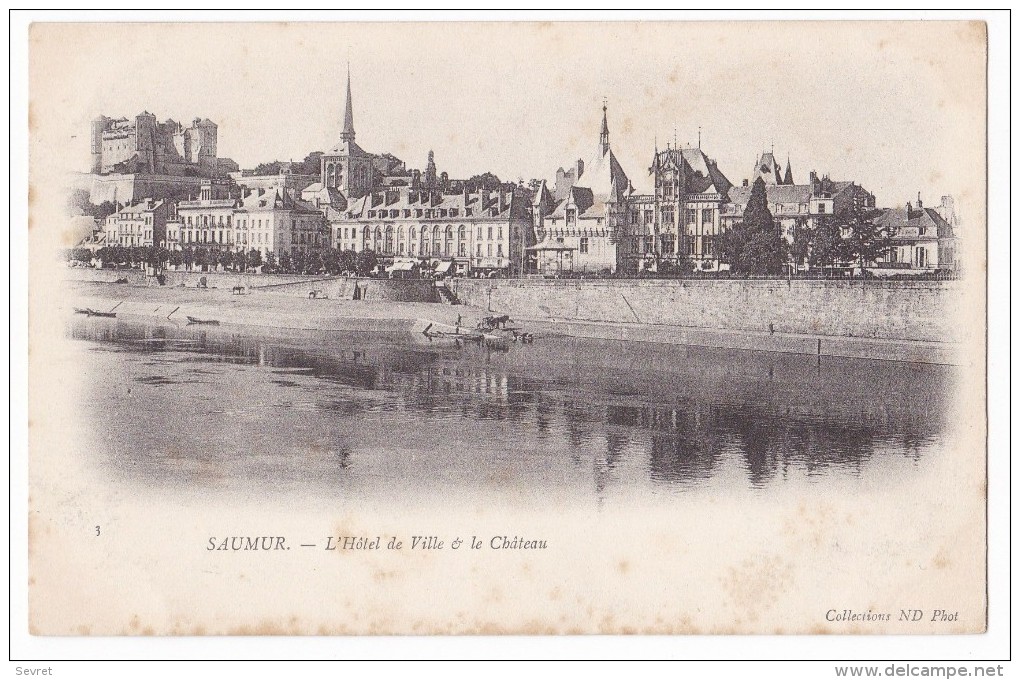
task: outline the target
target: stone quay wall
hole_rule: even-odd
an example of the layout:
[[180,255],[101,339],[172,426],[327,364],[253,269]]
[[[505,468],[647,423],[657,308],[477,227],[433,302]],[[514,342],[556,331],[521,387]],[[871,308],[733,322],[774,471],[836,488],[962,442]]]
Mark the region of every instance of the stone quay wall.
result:
[[550,321],[571,321],[684,327],[689,328],[925,342],[955,342],[954,311],[960,297],[960,282],[782,280],[490,280],[454,279],[450,285],[461,302],[523,320]]

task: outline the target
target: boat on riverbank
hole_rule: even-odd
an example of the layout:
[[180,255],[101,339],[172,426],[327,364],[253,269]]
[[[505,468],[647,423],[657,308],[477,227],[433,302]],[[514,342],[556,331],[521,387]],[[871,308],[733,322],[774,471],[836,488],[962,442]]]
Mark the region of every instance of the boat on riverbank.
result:
[[202,319],[195,317],[191,316],[187,316],[188,322],[189,324],[210,325],[215,325],[217,326],[221,323],[217,320],[212,320]]
[[105,312],[99,311],[89,308],[76,308],[74,310],[76,314],[82,314],[91,317],[116,318],[116,312]]

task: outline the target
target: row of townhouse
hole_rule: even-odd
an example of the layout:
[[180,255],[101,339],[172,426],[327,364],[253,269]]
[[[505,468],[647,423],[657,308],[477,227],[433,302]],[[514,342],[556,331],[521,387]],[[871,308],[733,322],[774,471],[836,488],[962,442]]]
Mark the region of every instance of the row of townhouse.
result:
[[333,247],[343,250],[373,250],[385,265],[400,259],[434,262],[441,271],[462,275],[501,272],[513,275],[527,269],[526,248],[534,243],[528,192],[521,190],[505,190],[446,193],[439,190],[427,190],[404,186],[374,191],[350,202],[344,210],[332,210],[329,223]]

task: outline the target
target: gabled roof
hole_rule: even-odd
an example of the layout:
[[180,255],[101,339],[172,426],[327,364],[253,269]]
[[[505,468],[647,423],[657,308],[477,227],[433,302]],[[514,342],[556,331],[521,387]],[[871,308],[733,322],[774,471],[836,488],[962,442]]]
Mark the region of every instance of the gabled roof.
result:
[[951,225],[933,208],[910,208],[906,207],[884,209],[875,220],[876,225],[887,227],[892,231],[892,235],[895,239],[899,230],[906,228],[926,228],[926,235],[939,238],[952,238],[954,233]]
[[783,184],[779,166],[772,151],[762,153],[756,162],[754,172],[750,180],[749,184],[753,184],[755,180],[761,177],[767,185],[779,185]]
[[650,173],[654,174],[657,169],[667,170],[672,169],[684,174],[684,188],[688,194],[717,193],[725,196],[733,185],[719,169],[715,161],[707,157],[699,147],[686,147],[681,149],[671,148],[658,152],[654,158]]

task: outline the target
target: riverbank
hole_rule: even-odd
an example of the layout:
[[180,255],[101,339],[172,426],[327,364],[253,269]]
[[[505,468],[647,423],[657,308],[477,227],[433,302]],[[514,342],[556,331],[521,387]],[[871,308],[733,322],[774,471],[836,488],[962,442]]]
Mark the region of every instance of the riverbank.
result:
[[234,295],[230,289],[208,288],[157,287],[79,281],[67,282],[69,295],[61,299],[60,307],[68,314],[76,307],[116,312],[120,316],[187,322],[187,316],[233,324],[270,328],[331,331],[357,331],[419,334],[429,325],[451,329],[458,323],[471,328],[485,315],[508,313],[538,337],[556,335],[615,340],[868,359],[941,364],[958,364],[958,347],[955,343],[889,338],[867,338],[806,333],[683,326],[667,324],[592,320],[523,318],[511,309],[473,305],[450,305],[422,302],[397,302],[377,300],[311,299],[268,289],[249,289],[242,295]]

